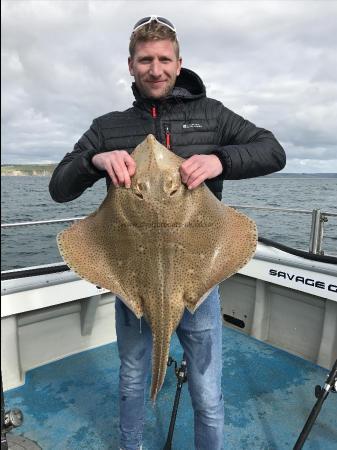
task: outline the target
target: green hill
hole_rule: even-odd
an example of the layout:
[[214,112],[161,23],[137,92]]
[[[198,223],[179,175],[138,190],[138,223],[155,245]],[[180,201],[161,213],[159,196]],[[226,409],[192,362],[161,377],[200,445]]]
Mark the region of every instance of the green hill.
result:
[[1,176],[51,176],[57,164],[20,164],[16,165],[1,165]]
[[[1,176],[51,176],[57,164],[5,164],[1,166]],[[312,177],[333,178],[337,178],[337,173],[291,173],[280,172],[267,175],[267,177],[284,177],[293,178],[304,177],[308,178]]]

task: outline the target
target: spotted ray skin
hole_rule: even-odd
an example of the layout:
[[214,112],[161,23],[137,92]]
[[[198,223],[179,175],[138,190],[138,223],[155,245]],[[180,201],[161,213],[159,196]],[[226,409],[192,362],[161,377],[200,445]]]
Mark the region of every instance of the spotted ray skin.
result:
[[170,340],[182,317],[185,307],[193,314],[206,297],[210,290],[221,281],[231,276],[247,263],[255,252],[257,240],[256,224],[245,215],[221,203],[204,184],[190,191],[181,181],[179,168],[184,160],[168,150],[157,141],[153,135],[148,135],[144,141],[138,145],[132,154],[137,168],[130,188],[111,186],[106,197],[97,211],[60,233],[57,239],[60,252],[66,263],[81,277],[118,295],[139,319],[143,316],[151,328],[153,337],[151,397],[154,402],[164,380],[169,352]]

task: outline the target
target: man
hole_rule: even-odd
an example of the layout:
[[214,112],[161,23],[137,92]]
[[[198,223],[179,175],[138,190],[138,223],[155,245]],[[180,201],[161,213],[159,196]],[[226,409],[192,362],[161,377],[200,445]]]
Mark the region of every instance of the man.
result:
[[[206,97],[205,88],[200,78],[190,70],[182,68],[176,31],[172,23],[163,17],[151,16],[137,22],[132,33],[130,43],[129,70],[135,81],[132,86],[135,99],[133,107],[123,112],[111,112],[94,120],[90,128],[75,145],[73,152],[67,154],[55,170],[50,183],[50,193],[55,201],[64,202],[72,200],[102,177],[106,177],[107,183],[129,188],[137,168],[130,154],[134,149],[148,134],[152,134],[172,151],[185,159],[180,168],[181,180],[192,190],[204,181],[215,195],[221,200],[223,179],[236,179],[260,176],[282,169],[286,163],[284,151],[271,132],[256,126],[224,107],[220,102]],[[221,319],[218,290],[214,289],[193,316],[186,310],[177,329],[177,334],[182,345],[187,363],[189,389],[194,410],[195,446],[197,450],[220,450],[224,448],[224,417],[221,381],[222,362],[221,357]],[[116,327],[119,352],[121,360],[120,377],[120,445],[122,450],[137,450],[141,448],[144,417],[145,389],[151,355],[151,330],[143,321],[141,334],[139,322],[133,314],[118,298],[116,304]]]

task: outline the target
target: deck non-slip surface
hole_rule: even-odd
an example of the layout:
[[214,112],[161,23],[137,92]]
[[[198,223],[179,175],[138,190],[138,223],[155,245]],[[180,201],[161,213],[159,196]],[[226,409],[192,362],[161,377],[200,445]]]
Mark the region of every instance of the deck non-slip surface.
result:
[[[315,384],[323,385],[328,374],[327,370],[230,329],[223,328],[223,390],[225,402],[225,450],[285,450],[292,449],[316,400],[314,396]],[[24,424],[13,432],[35,441],[45,450],[118,450],[118,376],[119,362],[116,343],[78,354],[27,372],[25,386],[5,392],[6,410],[19,407],[24,415]],[[162,450],[166,439],[176,388],[177,380],[172,367],[168,370],[163,388],[154,408],[148,397],[143,450]],[[304,450],[337,450],[337,394],[330,393],[325,402],[304,446]],[[173,450],[193,450],[193,415],[187,385],[183,385],[173,441]],[[178,340],[173,338],[170,355],[180,363],[182,354]]]

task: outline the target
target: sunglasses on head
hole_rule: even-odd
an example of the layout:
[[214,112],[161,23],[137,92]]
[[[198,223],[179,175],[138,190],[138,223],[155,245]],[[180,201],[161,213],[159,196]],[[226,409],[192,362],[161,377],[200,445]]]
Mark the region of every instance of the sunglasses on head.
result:
[[153,21],[155,21],[167,27],[176,33],[176,30],[173,24],[168,20],[162,17],[154,15],[152,15],[141,19],[134,25],[133,32],[134,32],[143,26],[152,22]]

